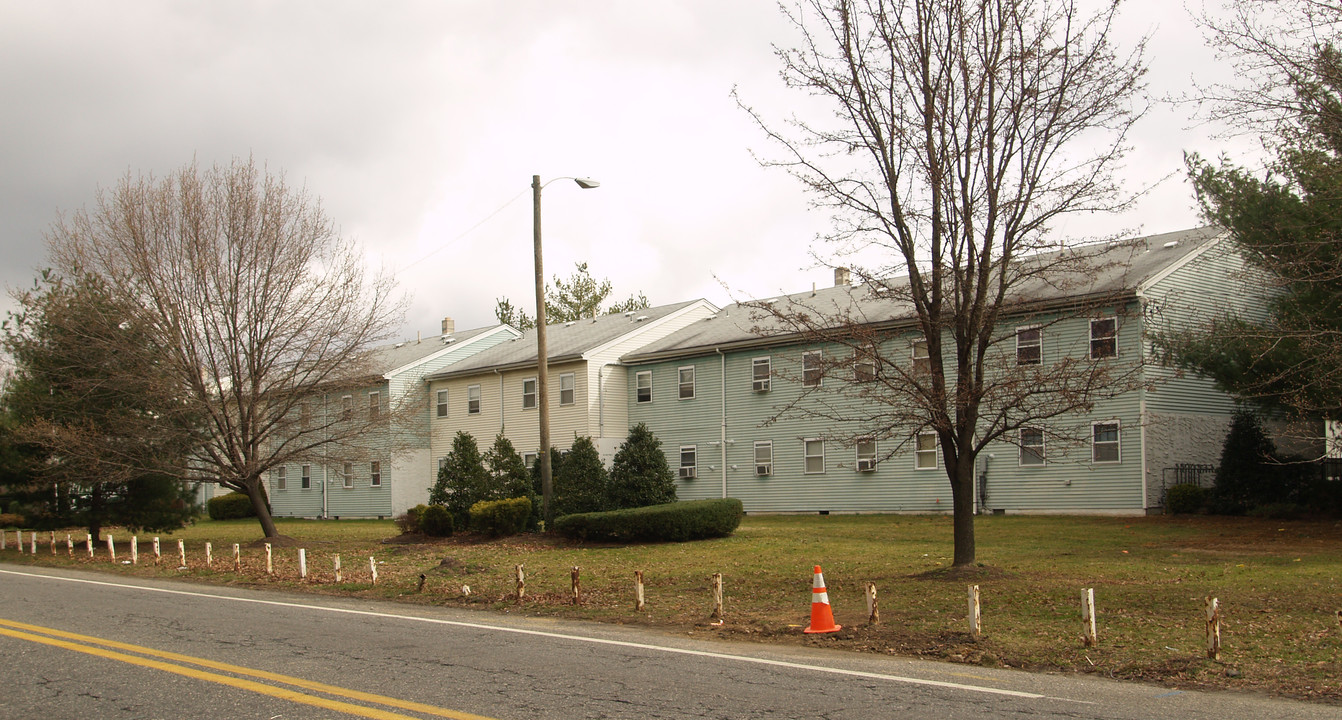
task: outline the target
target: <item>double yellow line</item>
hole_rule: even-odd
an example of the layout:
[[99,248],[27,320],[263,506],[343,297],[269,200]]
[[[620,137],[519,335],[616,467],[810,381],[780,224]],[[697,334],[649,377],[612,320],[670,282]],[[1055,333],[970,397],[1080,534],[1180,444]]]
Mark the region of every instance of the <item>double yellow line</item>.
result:
[[[298,678],[130,644],[7,620],[0,618],[0,635],[61,648],[241,689],[272,697],[356,716],[381,720],[415,720],[412,716],[306,693],[289,688],[297,688],[325,695],[455,720],[493,720],[487,717],[405,700],[348,689]],[[206,668],[230,674],[211,672],[197,668]],[[248,677],[266,681],[262,682],[244,679]]]

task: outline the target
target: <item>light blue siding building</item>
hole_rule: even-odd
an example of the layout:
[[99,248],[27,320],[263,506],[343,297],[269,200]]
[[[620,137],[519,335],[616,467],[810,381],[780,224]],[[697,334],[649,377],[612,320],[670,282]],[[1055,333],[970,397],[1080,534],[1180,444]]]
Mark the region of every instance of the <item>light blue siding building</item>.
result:
[[[1206,380],[1161,367],[1151,355],[1152,334],[1198,323],[1227,308],[1249,309],[1265,295],[1246,273],[1242,260],[1214,229],[1204,228],[1069,251],[1086,260],[1065,270],[1067,277],[1043,276],[1024,284],[1012,301],[1015,312],[997,325],[1002,367],[1036,366],[1044,373],[1081,363],[1107,363],[1123,391],[1099,392],[1093,407],[1015,430],[984,449],[976,468],[976,503],[979,511],[1137,515],[1160,509],[1164,475],[1178,463],[1216,463],[1233,408],[1232,400]],[[881,370],[850,343],[825,343],[784,324],[762,303],[739,303],[621,357],[628,371],[628,422],[645,422],[663,443],[683,500],[729,496],[741,499],[748,512],[935,512],[951,510],[950,486],[935,435],[897,436],[880,417],[900,410],[864,398],[859,379]],[[880,347],[873,357],[898,358],[914,369],[927,354],[907,300],[849,284],[841,271],[833,287],[775,299],[776,307],[807,311],[813,317],[851,317]]]

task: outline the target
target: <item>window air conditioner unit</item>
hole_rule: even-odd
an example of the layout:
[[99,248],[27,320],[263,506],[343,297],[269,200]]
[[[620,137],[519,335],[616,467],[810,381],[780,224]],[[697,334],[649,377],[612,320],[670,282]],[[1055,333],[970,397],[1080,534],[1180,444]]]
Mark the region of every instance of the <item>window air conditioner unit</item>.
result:
[[682,479],[694,479],[696,476],[696,468],[692,466],[688,467],[679,467],[679,477]]
[[757,379],[753,381],[753,390],[756,392],[767,392],[770,388],[770,379]]
[[859,459],[857,462],[857,472],[873,472],[876,468],[876,462],[872,459]]
[[766,476],[771,474],[771,464],[765,463],[763,464],[756,464],[755,472],[757,476]]

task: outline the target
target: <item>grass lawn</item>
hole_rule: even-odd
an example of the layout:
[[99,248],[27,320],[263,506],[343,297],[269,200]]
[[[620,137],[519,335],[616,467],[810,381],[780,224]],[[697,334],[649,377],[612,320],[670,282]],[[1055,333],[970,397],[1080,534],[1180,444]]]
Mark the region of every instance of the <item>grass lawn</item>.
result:
[[[54,558],[42,532],[37,556],[16,552],[12,529],[1,557],[8,562],[74,566],[132,575],[185,577],[200,582],[257,586],[643,625],[682,632],[942,659],[972,664],[1100,674],[1162,682],[1177,687],[1246,689],[1342,704],[1342,523],[1236,518],[1172,517],[1127,518],[988,516],[976,520],[979,567],[950,573],[951,520],[943,516],[807,516],[748,516],[733,537],[702,542],[622,546],[580,545],[534,534],[490,541],[471,536],[408,543],[391,541],[398,533],[391,521],[278,521],[279,530],[295,542],[274,548],[275,576],[267,576],[258,523],[251,521],[200,522],[178,533],[161,535],[164,561],[155,567],[150,534],[141,536],[139,565],[121,564],[130,557],[130,534],[115,530],[118,564],[109,563],[105,542],[90,561],[78,540],[73,559],[67,558],[62,531]],[[839,633],[816,636],[800,633],[809,620],[812,565],[822,564]],[[1222,609],[1222,652],[1219,662],[1204,658],[1204,596],[1219,597]],[[1081,644],[1080,597],[1087,586],[1095,589],[1099,644],[1089,649]],[[983,635],[976,639],[968,634],[966,587],[980,585]],[[711,626],[713,572],[724,574],[725,624]],[[863,589],[867,581],[877,584],[881,622],[868,624]],[[644,612],[634,611],[633,571],[643,571],[647,603]],[[514,565],[525,565],[527,598],[516,604]],[[582,603],[571,603],[571,567],[581,567]],[[309,578],[299,580],[299,547],[307,551]],[[189,568],[178,569],[177,543],[185,540]],[[331,558],[342,559],[344,582],[335,583]],[[233,543],[241,544],[242,571],[233,571]],[[379,584],[371,585],[369,556],[378,560]],[[204,567],[206,541],[213,543],[214,569]]]

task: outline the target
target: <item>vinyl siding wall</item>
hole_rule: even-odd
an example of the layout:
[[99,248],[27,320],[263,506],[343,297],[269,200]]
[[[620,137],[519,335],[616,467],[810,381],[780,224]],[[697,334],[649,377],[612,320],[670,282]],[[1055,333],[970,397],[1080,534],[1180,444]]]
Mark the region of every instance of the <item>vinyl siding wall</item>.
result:
[[[679,465],[681,445],[697,446],[698,478],[677,481],[681,500],[728,496],[740,498],[749,512],[949,512],[952,496],[939,450],[936,469],[915,469],[914,438],[878,438],[876,471],[857,472],[856,447],[838,438],[853,436],[860,428],[784,410],[792,403],[814,407],[824,403],[839,409],[838,417],[863,417],[858,400],[836,391],[852,371],[843,367],[833,368],[813,396],[802,397],[802,355],[813,347],[783,347],[726,354],[726,461],[722,460],[722,357],[717,354],[629,366],[629,423],[646,422],[661,441],[673,473]],[[996,456],[987,464],[987,508],[1021,512],[1090,512],[1139,514],[1142,510],[1140,395],[1135,391],[1105,403],[1088,416],[1069,418],[1058,426],[1070,436],[1089,435],[1091,421],[1116,419],[1120,422],[1121,463],[1091,464],[1088,441],[1067,448],[1055,441],[1044,467],[1018,467],[1018,449],[1004,442],[987,450]],[[1044,363],[1054,362],[1065,354],[1086,356],[1089,345],[1089,319],[1075,318],[1051,324],[1043,336]],[[1141,349],[1136,321],[1123,320],[1119,326],[1119,360],[1138,357]],[[805,473],[804,441],[808,438],[824,438],[824,473]],[[768,392],[755,392],[752,385],[753,360],[769,356],[773,371]],[[754,442],[773,442],[773,471],[767,476],[755,475]],[[693,401],[677,398],[678,369],[695,367],[696,391]],[[903,335],[882,344],[883,357],[907,358],[913,335]],[[643,370],[653,373],[653,401],[637,403],[635,375]],[[851,348],[821,347],[826,358],[851,358]],[[1001,349],[1014,354],[1014,344]]]

